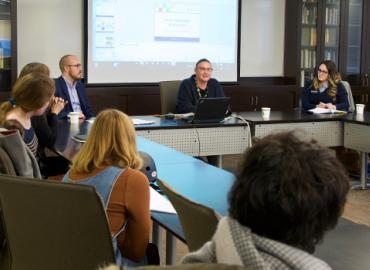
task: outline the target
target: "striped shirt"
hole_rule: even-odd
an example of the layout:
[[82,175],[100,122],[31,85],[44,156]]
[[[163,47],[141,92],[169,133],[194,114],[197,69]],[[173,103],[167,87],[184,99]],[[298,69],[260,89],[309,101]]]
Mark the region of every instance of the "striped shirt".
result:
[[39,159],[38,150],[39,143],[37,137],[33,128],[32,127],[29,129],[24,129],[24,141],[33,154],[37,160]]

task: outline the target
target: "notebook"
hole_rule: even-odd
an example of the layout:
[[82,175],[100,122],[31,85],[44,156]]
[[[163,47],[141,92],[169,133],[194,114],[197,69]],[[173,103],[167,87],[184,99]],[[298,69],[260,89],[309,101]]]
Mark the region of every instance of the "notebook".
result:
[[77,141],[82,143],[86,142],[87,138],[88,135],[86,134],[79,134],[75,135],[71,138]]
[[217,123],[223,120],[227,111],[229,107],[230,99],[229,97],[218,97],[214,98],[199,98],[195,111],[193,118],[187,119],[188,122],[195,123]]

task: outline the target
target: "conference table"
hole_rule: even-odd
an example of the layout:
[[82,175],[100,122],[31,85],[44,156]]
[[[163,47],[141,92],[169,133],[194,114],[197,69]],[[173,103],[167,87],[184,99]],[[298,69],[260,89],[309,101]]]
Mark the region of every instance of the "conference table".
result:
[[[177,192],[193,200],[211,207],[223,215],[227,215],[227,194],[234,180],[234,175],[224,170],[207,164],[184,153],[138,136],[138,146],[139,150],[146,152],[152,156],[156,164],[159,178],[171,185]],[[318,247],[315,253],[316,256],[326,261],[335,269],[366,269],[370,264],[370,257],[366,254],[370,246],[370,230],[367,226],[356,224],[342,218],[337,227],[331,232],[326,235],[324,241]],[[330,146],[343,145],[343,134],[339,131],[350,124],[359,125],[366,130],[370,122],[366,113],[361,120],[352,115],[341,116],[331,115],[325,117],[314,115],[296,115],[292,114],[289,116],[284,113],[271,114],[270,120],[263,119],[254,112],[241,114],[249,121],[253,137],[263,136],[263,129],[269,128],[271,132],[275,132],[284,125],[292,124],[289,128],[297,127],[302,129],[303,122],[303,133],[309,131],[311,127],[305,123],[316,123],[313,125],[326,125],[325,122],[333,122],[328,125],[334,127],[339,126],[338,132],[329,132],[325,135],[334,137],[326,141]],[[55,149],[58,153],[71,160],[83,144],[72,138],[77,134],[87,134],[92,123],[86,122],[73,126],[66,121],[60,121],[58,136]],[[167,251],[169,255],[166,260],[168,264],[173,263],[173,235],[185,242],[185,238],[177,215],[157,212],[152,212],[152,219],[167,230]],[[160,130],[162,124],[162,130],[170,129],[168,123],[160,122],[153,126],[140,126],[135,129],[150,133],[149,130]],[[247,125],[239,122],[233,122],[230,127]],[[347,146],[357,147],[352,143],[348,141]],[[216,128],[208,124],[205,128]],[[178,127],[179,130],[192,127]],[[363,145],[359,145],[358,148],[364,150]],[[204,128],[197,125],[196,129]],[[145,116],[141,119],[150,119]],[[175,122],[174,126],[181,125]],[[308,136],[314,136],[307,132]],[[274,125],[269,127],[266,125]]]
[[269,118],[262,119],[261,112],[244,112],[238,113],[241,117],[250,123],[252,136],[256,138],[261,138],[269,134],[280,131],[294,130],[303,139],[309,140],[313,139],[319,142],[320,144],[328,147],[343,146],[343,121],[346,117],[346,115],[331,114],[310,114],[297,109],[292,111],[283,112],[277,111],[271,111]]
[[361,156],[360,165],[361,169],[360,174],[360,178],[362,190],[368,187],[367,179],[368,175],[368,153],[370,153],[370,116],[369,112],[364,114],[353,114],[347,115],[344,124],[344,141],[343,146],[347,148],[353,149],[359,151]]
[[[192,156],[198,156],[238,154],[243,153],[248,146],[251,137],[256,138],[261,138],[271,133],[280,131],[293,130],[303,139],[318,141],[322,146],[332,147],[343,146],[347,148],[359,151],[361,156],[360,171],[360,187],[365,190],[367,186],[368,165],[368,152],[370,152],[370,114],[367,112],[360,114],[351,113],[345,114],[312,114],[298,110],[284,112],[278,111],[271,111],[270,117],[266,119],[262,118],[261,112],[243,112],[235,114],[238,118],[231,118],[219,124],[190,124],[180,120],[168,120],[152,116],[140,116],[138,118],[153,122],[147,125],[136,126],[137,134],[150,140],[165,145]],[[219,167],[223,166],[219,161]]]
[[194,124],[181,120],[168,120],[164,118],[149,116],[139,116],[132,119],[138,118],[151,123],[144,125],[135,125],[137,135],[170,147],[189,155],[194,156],[205,156],[235,154],[243,153],[247,146],[250,134],[248,127],[245,122],[235,118],[224,121],[220,123],[214,123]]
[[314,139],[322,145],[329,147],[343,146],[347,148],[359,151],[361,156],[360,171],[360,187],[365,190],[367,186],[368,164],[368,154],[370,151],[370,113],[366,112],[363,114],[350,113],[346,114],[311,114],[297,110],[286,112],[272,111],[268,119],[263,119],[260,112],[243,112],[238,115],[250,123],[251,135],[254,138],[261,138],[269,134],[280,131],[294,130],[302,139],[310,140]]

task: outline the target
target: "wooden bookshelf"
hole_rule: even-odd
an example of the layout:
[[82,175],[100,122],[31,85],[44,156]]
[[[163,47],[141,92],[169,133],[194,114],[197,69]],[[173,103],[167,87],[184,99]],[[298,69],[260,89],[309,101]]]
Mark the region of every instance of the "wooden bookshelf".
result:
[[335,62],[343,79],[350,82],[356,103],[365,103],[367,109],[370,109],[370,88],[369,84],[370,68],[370,1],[362,0],[286,0],[286,13],[291,15],[294,10],[298,11],[296,15],[286,17],[285,58],[284,75],[295,77],[298,85],[303,87],[306,81],[312,78],[319,62],[328,59]]

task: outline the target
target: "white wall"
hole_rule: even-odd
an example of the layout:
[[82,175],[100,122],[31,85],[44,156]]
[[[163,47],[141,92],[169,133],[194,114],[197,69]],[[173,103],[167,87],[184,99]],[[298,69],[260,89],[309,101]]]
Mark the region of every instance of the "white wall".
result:
[[241,45],[240,58],[241,56],[240,73],[240,77],[267,76],[284,76],[283,68],[284,58],[284,48],[285,0],[242,0]]
[[83,0],[17,0],[17,18],[18,66],[18,73],[24,65],[30,62],[35,61],[41,62],[47,64],[51,70],[51,76],[54,77],[60,76],[58,65],[60,57],[66,54],[75,54],[82,59],[83,52]]
[[[62,55],[70,53],[76,54],[82,61],[83,51],[83,0],[18,0],[17,5],[18,29],[18,71],[27,63],[34,61],[42,62],[50,66],[52,78],[60,75],[58,61]],[[241,53],[240,75],[244,77],[253,76],[283,76],[284,45],[284,32],[285,0],[242,0]]]

